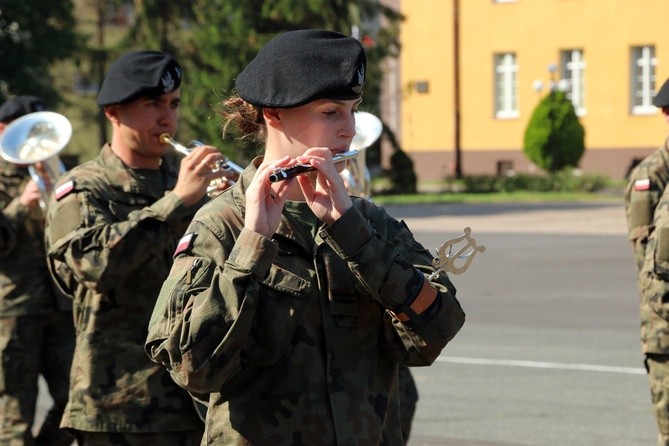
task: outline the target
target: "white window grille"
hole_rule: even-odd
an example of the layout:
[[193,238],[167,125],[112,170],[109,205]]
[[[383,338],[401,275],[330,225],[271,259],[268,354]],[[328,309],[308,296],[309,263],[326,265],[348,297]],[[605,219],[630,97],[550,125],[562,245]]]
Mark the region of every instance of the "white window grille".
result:
[[494,75],[495,89],[495,117],[501,119],[517,118],[519,116],[517,94],[518,90],[517,81],[518,67],[516,63],[516,55],[513,53],[501,53],[495,55],[494,59],[495,71]]
[[644,114],[655,113],[655,108],[652,104],[655,88],[655,71],[656,63],[654,46],[642,46],[638,47],[633,47],[631,53],[631,85],[630,89],[631,99],[631,114]]

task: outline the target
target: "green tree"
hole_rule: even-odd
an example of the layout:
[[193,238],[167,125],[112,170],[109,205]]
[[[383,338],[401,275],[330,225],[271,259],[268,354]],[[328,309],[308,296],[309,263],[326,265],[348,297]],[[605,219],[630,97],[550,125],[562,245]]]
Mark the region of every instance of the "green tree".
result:
[[572,103],[566,96],[564,92],[552,91],[542,99],[535,109],[530,119],[524,135],[524,152],[528,159],[544,170],[551,173],[560,171],[567,167],[577,167],[580,160],[585,150],[585,145],[584,141],[585,131],[579,120]]
[[[380,78],[380,61],[387,56],[396,56],[399,50],[398,38],[401,15],[392,9],[379,4],[377,0],[250,0],[240,2],[225,0],[143,0],[136,0],[135,6],[137,19],[121,46],[125,50],[138,47],[159,49],[172,53],[185,68],[180,139],[185,140],[197,138],[221,147],[235,162],[244,163],[254,156],[257,147],[239,147],[239,142],[222,140],[217,108],[222,98],[232,91],[235,77],[265,43],[280,32],[304,28],[322,28],[334,30],[350,35],[356,30],[360,39],[365,46],[368,58],[367,82],[362,109],[379,115]],[[382,17],[384,25],[379,24]]]
[[72,0],[47,1],[41,0],[0,0],[0,102],[16,94],[29,94],[41,96],[53,107],[63,100],[62,95],[55,87],[50,69],[55,62],[72,56],[83,45],[83,40],[75,31],[74,5]]

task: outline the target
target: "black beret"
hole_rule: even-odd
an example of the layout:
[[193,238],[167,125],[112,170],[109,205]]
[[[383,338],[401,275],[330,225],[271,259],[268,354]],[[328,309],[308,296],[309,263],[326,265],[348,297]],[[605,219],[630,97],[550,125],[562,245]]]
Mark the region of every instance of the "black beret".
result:
[[0,122],[6,123],[27,114],[46,110],[47,106],[45,102],[40,98],[35,96],[23,95],[19,96],[16,96],[8,100],[0,106]]
[[355,39],[336,32],[324,30],[299,30],[284,33],[274,38],[265,45],[256,56],[242,71],[236,79],[235,87],[241,98],[258,107],[283,108],[296,107],[318,99],[334,99],[347,100],[361,97],[365,78],[366,58],[362,45]]
[[102,83],[98,96],[97,102],[100,106],[130,102],[141,97],[159,96],[174,91],[180,86],[182,74],[182,68],[171,55],[157,51],[132,51],[118,58],[109,68]]
[[669,107],[669,79],[666,80],[657,93],[652,103],[657,107],[661,108],[665,107]]

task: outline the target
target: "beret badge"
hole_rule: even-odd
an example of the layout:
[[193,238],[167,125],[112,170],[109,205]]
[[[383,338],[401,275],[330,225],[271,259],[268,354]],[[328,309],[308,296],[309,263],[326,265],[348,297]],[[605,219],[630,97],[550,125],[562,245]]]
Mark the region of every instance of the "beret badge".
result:
[[352,89],[355,93],[359,94],[362,93],[364,80],[365,78],[365,68],[363,64],[359,69],[357,73],[357,85],[353,86]]
[[[162,83],[164,93],[168,93],[175,90],[176,81],[171,72],[167,71],[161,79],[161,85]],[[178,68],[175,69],[177,78],[180,78],[180,73]]]

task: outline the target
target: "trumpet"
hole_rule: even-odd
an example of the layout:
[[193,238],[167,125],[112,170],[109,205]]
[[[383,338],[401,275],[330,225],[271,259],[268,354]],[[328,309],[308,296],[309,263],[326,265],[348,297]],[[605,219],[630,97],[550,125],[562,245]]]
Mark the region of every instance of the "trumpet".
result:
[[[309,164],[299,164],[289,167],[276,167],[269,176],[270,182],[276,182],[286,180],[305,173],[311,172],[317,170]],[[351,151],[344,152],[337,155],[332,158],[333,162],[337,163],[358,157],[359,151],[357,150],[349,150]]]
[[351,143],[351,149],[359,150],[362,155],[358,157],[352,162],[347,164],[346,168],[341,173],[350,195],[360,196],[367,199],[371,199],[371,175],[369,170],[366,165],[366,161],[365,150],[379,139],[383,131],[383,125],[380,119],[373,114],[361,111],[355,111],[355,129],[356,133]]
[[[207,191],[208,196],[212,197],[216,195],[220,192],[234,184],[243,170],[243,168],[226,158],[223,160],[218,161],[214,167],[214,171],[223,171],[226,173],[223,177],[212,180],[209,185]],[[196,140],[190,142],[188,148],[175,140],[167,133],[164,133],[159,136],[161,142],[170,146],[175,150],[185,155],[190,154],[192,150],[196,147],[205,145],[201,142]],[[234,180],[229,177],[234,177]]]
[[70,121],[63,115],[48,111],[41,111],[27,114],[11,122],[0,136],[0,156],[10,163],[22,166],[27,166],[30,176],[37,184],[41,192],[40,205],[42,211],[46,210],[47,203],[56,181],[66,170],[58,155],[58,153],[66,147],[72,135],[72,127]]

